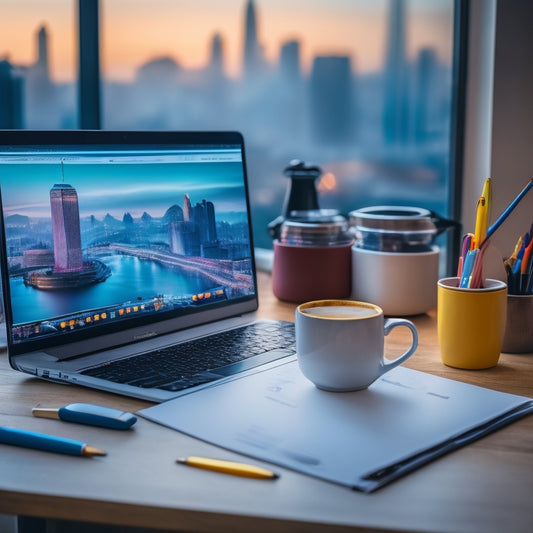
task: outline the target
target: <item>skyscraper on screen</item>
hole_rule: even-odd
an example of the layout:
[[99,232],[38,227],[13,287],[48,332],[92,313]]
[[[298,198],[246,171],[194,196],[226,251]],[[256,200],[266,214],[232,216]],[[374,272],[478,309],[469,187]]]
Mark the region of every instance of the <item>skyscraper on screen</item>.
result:
[[55,184],[50,191],[50,197],[55,264],[54,270],[59,271],[68,271],[81,269],[83,267],[78,198],[76,190],[70,185],[62,183],[60,184]]

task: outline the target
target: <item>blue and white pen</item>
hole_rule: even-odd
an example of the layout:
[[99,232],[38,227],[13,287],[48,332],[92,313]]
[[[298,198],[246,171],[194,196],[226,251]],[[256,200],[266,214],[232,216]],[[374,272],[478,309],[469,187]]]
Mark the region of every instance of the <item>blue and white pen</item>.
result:
[[471,278],[476,256],[479,250],[476,247],[476,249],[468,251],[465,260],[462,271],[462,274],[460,282],[460,288],[469,288],[470,286]]

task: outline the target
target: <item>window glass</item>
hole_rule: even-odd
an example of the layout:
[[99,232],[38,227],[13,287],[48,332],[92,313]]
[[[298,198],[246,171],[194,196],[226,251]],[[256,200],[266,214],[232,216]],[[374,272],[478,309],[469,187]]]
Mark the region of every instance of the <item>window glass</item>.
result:
[[76,94],[77,60],[76,2],[72,0],[0,0],[0,128],[55,129],[74,128],[77,124]]
[[104,128],[209,129],[238,129],[246,136],[256,245],[271,246],[265,225],[281,212],[287,182],[282,171],[293,158],[320,165],[324,173],[318,185],[320,206],[346,212],[363,206],[395,204],[426,207],[447,216],[450,147],[451,65],[453,42],[453,0],[216,0],[153,0],[149,1],[105,0],[102,5],[102,55],[104,94]]
[[[184,0],[100,0],[102,126],[107,129],[233,129],[242,131],[246,140],[255,239],[258,246],[272,246],[265,226],[281,212],[288,181],[282,171],[293,158],[319,165],[324,173],[318,182],[320,207],[347,211],[371,205],[405,205],[430,208],[446,217],[449,213],[451,86],[454,0]],[[77,126],[76,93],[77,49],[76,4],[74,0],[0,0],[4,15],[0,19],[0,114],[3,127],[68,128]]]

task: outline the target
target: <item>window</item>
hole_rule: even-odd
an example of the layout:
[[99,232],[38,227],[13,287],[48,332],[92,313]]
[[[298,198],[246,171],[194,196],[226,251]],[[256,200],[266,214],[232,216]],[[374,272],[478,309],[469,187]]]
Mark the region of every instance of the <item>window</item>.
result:
[[[266,225],[280,213],[288,182],[282,171],[293,158],[320,165],[324,173],[318,183],[320,207],[338,209],[344,212],[370,205],[405,205],[428,208],[450,218],[451,143],[454,53],[454,0],[225,0],[100,0],[100,43],[102,127],[106,129],[234,129],[242,131],[246,140],[256,246],[271,247]],[[74,24],[58,7],[74,8],[71,2],[49,1],[38,3],[52,43]],[[30,41],[40,23],[21,14],[10,18],[26,25],[10,40],[0,41],[0,50],[12,51],[10,62],[16,69],[30,60],[14,52],[15,41]],[[50,53],[51,83],[54,88],[68,78],[72,101],[74,74],[61,79],[55,45]],[[11,9],[30,4],[29,0],[12,1],[0,0],[0,4]],[[72,127],[66,119],[49,127]],[[22,127],[36,127],[29,115]],[[60,15],[64,26],[51,25]],[[69,106],[67,98],[57,105]]]
[[73,0],[48,0],[44,2],[24,0],[0,0],[0,100],[0,128],[56,129],[75,128],[77,124],[76,79],[77,74],[75,9],[76,5]]

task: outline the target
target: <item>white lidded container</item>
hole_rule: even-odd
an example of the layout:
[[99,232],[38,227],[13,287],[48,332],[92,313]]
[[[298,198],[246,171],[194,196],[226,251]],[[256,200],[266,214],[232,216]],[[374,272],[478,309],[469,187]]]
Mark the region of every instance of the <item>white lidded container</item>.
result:
[[352,249],[352,286],[351,299],[378,304],[386,315],[405,316],[424,313],[437,307],[437,283],[439,276],[439,247],[434,244],[434,240],[437,235],[455,223],[442,219],[426,209],[415,207],[391,206],[377,206],[359,209],[349,213],[349,220],[355,239]]

